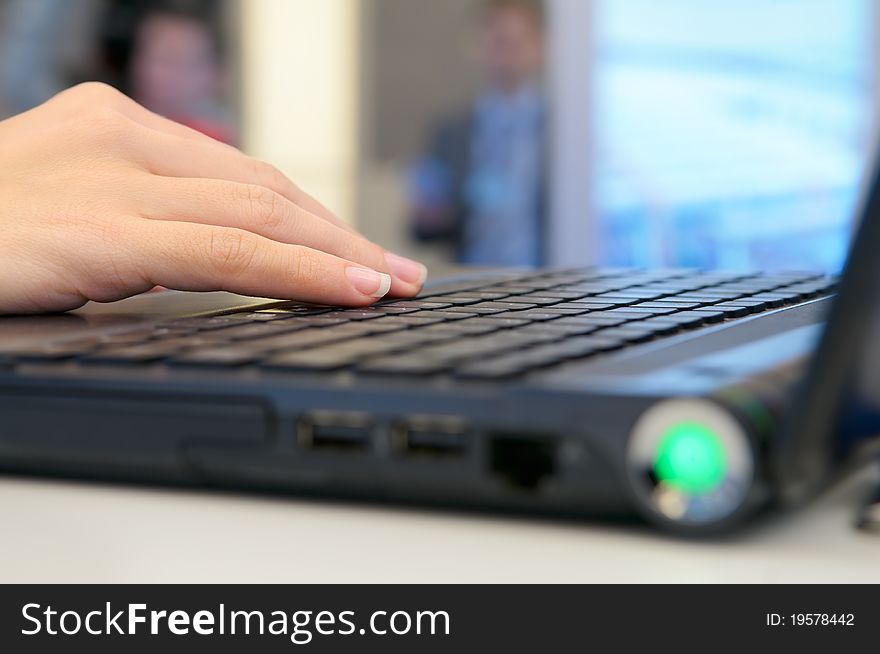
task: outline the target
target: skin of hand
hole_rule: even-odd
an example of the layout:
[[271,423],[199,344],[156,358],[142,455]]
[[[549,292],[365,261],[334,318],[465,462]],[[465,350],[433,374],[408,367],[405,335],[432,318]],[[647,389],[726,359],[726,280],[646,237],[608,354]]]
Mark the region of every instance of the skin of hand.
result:
[[365,306],[386,295],[404,297],[418,294],[427,274],[423,265],[391,253],[363,238],[272,166],[149,111],[109,86],[88,82],[65,91],[35,109],[0,122],[0,313],[13,314],[68,311],[92,301],[108,302],[147,291],[156,286],[195,291],[223,290],[248,295],[347,306]]

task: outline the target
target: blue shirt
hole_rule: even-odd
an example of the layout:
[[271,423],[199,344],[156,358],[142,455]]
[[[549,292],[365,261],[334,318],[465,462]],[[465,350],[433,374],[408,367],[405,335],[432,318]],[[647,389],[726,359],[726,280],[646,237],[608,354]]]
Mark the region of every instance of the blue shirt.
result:
[[540,203],[542,164],[542,139],[544,104],[538,87],[527,86],[512,94],[489,92],[480,97],[475,108],[469,179],[465,182],[465,198],[470,209],[464,229],[463,246],[460,259],[464,263],[478,265],[535,266],[541,263],[541,234]]

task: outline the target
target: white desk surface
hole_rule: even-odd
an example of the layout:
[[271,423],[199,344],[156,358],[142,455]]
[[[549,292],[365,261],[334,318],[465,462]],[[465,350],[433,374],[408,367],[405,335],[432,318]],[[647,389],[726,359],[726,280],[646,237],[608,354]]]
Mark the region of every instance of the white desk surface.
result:
[[880,538],[852,529],[855,507],[880,476],[874,468],[845,483],[802,511],[775,519],[734,538],[713,542],[679,541],[644,529],[353,504],[309,501],[298,499],[7,477],[0,478],[0,582],[712,582],[880,582]]

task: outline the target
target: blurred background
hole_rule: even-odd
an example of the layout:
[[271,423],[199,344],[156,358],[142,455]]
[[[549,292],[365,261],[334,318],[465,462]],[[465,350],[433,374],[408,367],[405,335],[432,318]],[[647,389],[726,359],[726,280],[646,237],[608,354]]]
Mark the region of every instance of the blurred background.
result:
[[71,84],[90,79],[108,81],[148,107],[272,162],[377,242],[430,263],[437,270],[453,261],[473,265],[603,264],[625,266],[685,266],[709,268],[840,268],[866,159],[871,149],[877,93],[878,9],[872,0],[742,0],[733,4],[699,0],[273,0],[0,0],[0,116],[26,110]]

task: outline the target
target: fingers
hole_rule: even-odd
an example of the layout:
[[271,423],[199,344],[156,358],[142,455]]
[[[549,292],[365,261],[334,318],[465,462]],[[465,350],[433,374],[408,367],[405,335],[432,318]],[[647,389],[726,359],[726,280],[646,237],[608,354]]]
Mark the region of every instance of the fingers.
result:
[[302,246],[279,243],[241,229],[180,222],[143,220],[131,229],[131,255],[140,275],[151,285],[158,285],[179,290],[202,291],[223,290],[251,296],[276,298],[345,306],[363,306],[371,304],[388,292],[390,285],[389,276],[332,255]]
[[[211,178],[247,184],[252,184],[268,188],[319,217],[343,229],[355,233],[354,229],[327,209],[323,205],[300,189],[274,166],[245,155],[237,149],[214,142],[188,141],[176,135],[159,132],[147,145],[147,159],[150,172],[162,176],[182,178]],[[168,156],[170,152],[184,156]]]
[[247,156],[237,149],[150,111],[114,88],[102,83],[88,82],[71,88],[59,94],[50,108],[66,115],[74,115],[95,107],[112,109],[153,132],[150,142],[157,146],[150,149],[150,164],[156,174],[178,177],[209,177],[245,183],[254,183],[271,189],[314,214],[323,218],[344,229],[354,232],[353,228],[300,188],[274,166]]
[[[221,143],[191,129],[152,113],[126,98],[132,104],[123,110],[127,116],[159,134],[152,141],[149,160],[151,172],[160,175],[174,177],[214,178],[243,183],[257,184],[272,190],[320,217],[347,231],[355,232],[354,228],[333,213],[309,194],[305,192],[274,166],[248,156],[233,146]],[[183,156],[167,156],[170,152],[186,154]]]
[[422,265],[388,253],[359,234],[342,229],[318,217],[273,191],[259,186],[208,179],[184,179],[152,176],[142,204],[150,208],[142,214],[150,219],[182,221],[243,229],[281,243],[298,244],[358,263],[380,272],[391,273],[392,279],[391,294],[397,296],[412,296],[419,292],[425,280],[426,272]]

